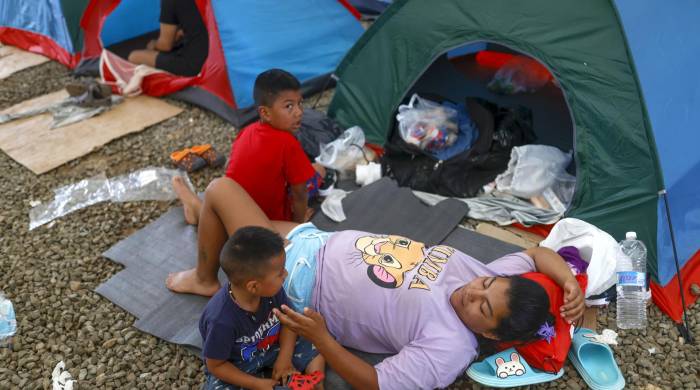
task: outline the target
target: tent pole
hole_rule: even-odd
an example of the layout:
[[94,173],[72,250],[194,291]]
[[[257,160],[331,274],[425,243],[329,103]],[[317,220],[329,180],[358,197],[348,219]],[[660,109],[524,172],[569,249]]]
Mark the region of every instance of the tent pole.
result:
[[686,309],[686,304],[684,295],[683,286],[678,257],[674,232],[672,223],[667,191],[665,189],[660,192],[663,197],[664,201],[667,219],[670,231],[671,238],[674,258],[676,271],[676,276],[678,280],[681,300],[683,309],[683,323],[677,325],[682,336],[689,344],[693,344],[694,340],[689,328],[688,327],[688,321]]

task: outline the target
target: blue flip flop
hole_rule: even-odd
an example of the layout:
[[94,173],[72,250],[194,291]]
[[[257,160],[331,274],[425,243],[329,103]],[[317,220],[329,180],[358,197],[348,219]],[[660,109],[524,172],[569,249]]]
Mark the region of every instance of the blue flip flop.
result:
[[523,386],[547,382],[560,378],[564,372],[563,368],[555,374],[553,374],[531,368],[522,356],[513,348],[508,349],[488,357],[482,361],[472,364],[466,372],[469,377],[475,381],[484,385],[501,388],[510,387]]
[[575,332],[573,336],[571,349],[569,351],[568,356],[573,365],[590,388],[594,390],[616,390],[623,389],[625,385],[625,380],[620,370],[615,361],[612,350],[607,344],[601,343],[590,337],[596,333],[589,329],[581,328]]

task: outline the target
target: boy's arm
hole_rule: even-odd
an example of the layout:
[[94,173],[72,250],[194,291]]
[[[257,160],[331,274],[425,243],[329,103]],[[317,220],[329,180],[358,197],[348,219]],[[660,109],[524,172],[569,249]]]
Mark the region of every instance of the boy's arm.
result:
[[292,355],[293,355],[297,338],[297,335],[286,326],[282,326],[279,339],[280,350],[273,366],[272,379],[279,380],[289,376],[297,371],[292,363]]
[[305,182],[299,184],[290,186],[291,190],[292,200],[292,208],[293,222],[302,223],[306,222],[306,217],[308,201],[308,194]]
[[560,309],[561,315],[570,323],[578,321],[583,315],[585,308],[585,298],[576,279],[570,269],[561,256],[549,248],[541,247],[533,247],[524,251],[533,259],[537,271],[546,275],[556,282],[564,291],[564,304]]
[[176,37],[178,29],[178,25],[161,23],[159,36],[154,46],[155,50],[163,52],[168,52],[172,50],[176,41]]
[[239,369],[230,362],[226,360],[222,360],[206,358],[206,365],[209,372],[219,379],[227,383],[245,388],[254,389],[261,389],[270,390],[278,383],[272,379],[259,378],[244,372]]

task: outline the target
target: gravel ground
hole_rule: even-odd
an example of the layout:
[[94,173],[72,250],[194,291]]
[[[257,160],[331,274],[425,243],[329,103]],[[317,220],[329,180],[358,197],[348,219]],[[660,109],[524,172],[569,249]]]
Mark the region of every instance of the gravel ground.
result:
[[[44,226],[28,232],[28,212],[32,200],[49,201],[54,188],[103,172],[109,177],[130,172],[149,165],[167,165],[169,153],[185,145],[211,143],[221,152],[228,152],[234,129],[215,115],[187,104],[172,102],[186,109],[177,116],[138,133],[121,138],[92,153],[38,177],[1,152],[0,169],[3,179],[0,183],[0,287],[14,303],[19,327],[14,350],[0,349],[0,389],[11,388],[29,389],[50,388],[50,374],[57,362],[64,360],[79,389],[110,388],[164,388],[183,389],[198,388],[203,380],[201,360],[184,349],[133,329],[134,317],[95,293],[94,288],[121,270],[121,266],[102,258],[102,252],[155,219],[176,203],[142,202],[121,204],[101,203],[59,219],[51,228]],[[615,354],[630,388],[697,388],[699,383],[698,347],[683,343],[671,322],[652,307],[649,328],[640,332],[620,332],[620,344],[615,349]],[[57,90],[71,77],[62,65],[51,62],[16,74],[0,82],[0,109],[29,98]],[[580,389],[586,387],[572,366],[567,364],[564,378],[536,388]],[[222,169],[195,173],[191,178],[198,189],[202,190],[211,179],[224,173]],[[613,308],[600,310],[598,320],[599,329],[615,328]],[[700,315],[697,304],[690,312],[692,332],[700,338]],[[467,379],[460,379],[451,389],[479,388]],[[330,92],[321,100],[321,106],[327,103]]]

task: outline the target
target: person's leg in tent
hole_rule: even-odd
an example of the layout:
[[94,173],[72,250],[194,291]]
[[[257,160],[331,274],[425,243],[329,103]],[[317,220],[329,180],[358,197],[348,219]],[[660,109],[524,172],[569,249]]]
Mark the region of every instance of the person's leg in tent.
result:
[[176,75],[189,77],[196,76],[200,71],[208,55],[208,32],[194,0],[161,0],[160,29],[158,39],[150,42],[145,49],[132,51],[127,59],[134,64],[142,64],[161,69]]
[[153,67],[157,67],[158,58],[159,54],[171,52],[175,46],[178,40],[182,38],[182,30],[179,29],[177,25],[161,23],[160,26],[160,31],[158,39],[150,41],[145,49],[132,51],[129,55],[128,60],[135,64],[143,64]]

